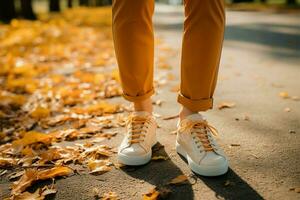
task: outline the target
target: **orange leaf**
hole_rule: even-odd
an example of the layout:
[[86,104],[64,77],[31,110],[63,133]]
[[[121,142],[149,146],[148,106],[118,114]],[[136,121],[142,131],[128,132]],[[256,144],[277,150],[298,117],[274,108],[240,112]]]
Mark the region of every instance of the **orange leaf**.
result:
[[31,113],[30,116],[36,119],[39,119],[48,117],[50,114],[50,110],[46,108],[44,108],[40,106],[36,107]]
[[25,172],[20,179],[12,184],[12,189],[11,194],[13,195],[17,195],[26,190],[27,187],[31,186],[33,182],[37,180],[37,176],[38,172],[36,169],[29,169],[25,171]]
[[52,136],[46,134],[33,131],[30,131],[25,133],[23,138],[21,139],[16,140],[12,142],[12,147],[18,152],[22,150],[25,146],[36,143],[43,143],[47,145],[51,143],[52,139]]
[[168,183],[172,185],[177,185],[186,183],[188,179],[189,178],[185,175],[179,175],[179,176],[173,179]]
[[51,169],[39,171],[37,175],[37,179],[39,180],[43,180],[57,177],[58,176],[68,176],[72,174],[73,172],[73,170],[71,168],[62,166],[57,166],[59,167],[55,167]]

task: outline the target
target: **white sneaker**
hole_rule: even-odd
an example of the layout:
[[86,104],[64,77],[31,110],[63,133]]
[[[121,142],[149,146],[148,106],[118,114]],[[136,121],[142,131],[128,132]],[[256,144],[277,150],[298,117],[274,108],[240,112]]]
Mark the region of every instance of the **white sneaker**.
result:
[[217,144],[212,135],[216,136],[217,132],[215,128],[209,125],[205,119],[199,114],[192,114],[182,120],[178,126],[177,136],[176,143],[176,148],[177,152],[186,158],[189,166],[191,170],[200,175],[207,176],[218,176],[224,174],[228,171],[228,160],[224,153]]
[[128,165],[142,165],[147,163],[151,160],[152,154],[152,147],[157,143],[156,136],[156,131],[157,125],[153,116],[149,113],[140,111],[141,112],[133,112],[128,118],[126,125],[127,131],[125,136],[118,150],[118,158],[119,162]]

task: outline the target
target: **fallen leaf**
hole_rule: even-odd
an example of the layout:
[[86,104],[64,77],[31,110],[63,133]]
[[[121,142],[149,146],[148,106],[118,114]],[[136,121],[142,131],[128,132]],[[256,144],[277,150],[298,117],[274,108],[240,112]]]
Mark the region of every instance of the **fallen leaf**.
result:
[[72,174],[73,174],[73,170],[71,168],[63,166],[57,166],[59,167],[50,168],[52,169],[43,170],[39,171],[37,175],[37,179],[40,180],[44,180],[57,177],[60,176],[68,176]]
[[296,193],[300,193],[300,187],[294,187],[289,189],[291,190],[289,191],[295,191]]
[[173,185],[179,185],[188,183],[188,177],[185,175],[179,175],[179,176],[171,180],[168,184]]
[[238,147],[242,145],[235,143],[229,145],[233,147]]
[[13,195],[13,199],[16,200],[43,200],[45,197],[40,194],[40,190],[38,188],[34,193],[26,192],[24,192],[20,194]]
[[7,170],[0,170],[0,176],[2,176],[8,172]]
[[168,197],[171,193],[171,190],[165,187],[154,187],[156,188],[152,188],[148,193],[144,194],[143,195],[143,200],[153,200],[164,199],[168,199]]
[[17,160],[13,158],[6,158],[0,157],[0,167],[6,167],[13,166],[17,164]]
[[229,180],[226,180],[224,184],[224,186],[228,186],[232,184],[231,183]]
[[107,192],[109,193],[105,193],[103,194],[101,199],[104,200],[117,200],[118,198],[117,194],[114,192]]
[[258,159],[260,157],[252,153],[249,155],[251,155],[255,158]]
[[22,193],[24,191],[30,186],[32,185],[32,183],[38,180],[44,180],[54,178],[58,176],[67,176],[73,173],[73,169],[72,171],[70,168],[62,166],[58,166],[60,167],[56,167],[49,169],[41,170],[33,169],[29,169],[25,171],[25,172],[19,180],[14,182],[12,186],[12,189],[11,194],[14,195],[18,195]]
[[289,98],[289,94],[286,92],[280,92],[279,95],[281,97],[284,99],[285,99]]
[[296,96],[292,96],[291,99],[295,101],[300,101],[300,97]]
[[25,170],[22,171],[14,172],[8,175],[9,180],[11,180],[17,178],[21,176],[25,173]]
[[149,193],[143,194],[143,200],[158,200],[159,195],[160,193],[154,188],[152,189],[148,192]]
[[166,160],[170,159],[166,156],[165,156],[157,155],[159,156],[154,156],[150,159],[155,161],[160,160]]
[[26,192],[20,193],[22,194],[13,195],[13,199],[16,200],[41,200],[45,199],[46,196],[52,194],[54,194],[58,191],[52,187],[50,188],[49,189],[46,185],[45,187],[37,189],[34,193]]
[[33,182],[37,180],[38,171],[35,169],[29,169],[25,171],[25,172],[19,180],[15,182],[13,182],[12,187],[11,194],[14,195],[18,195],[25,191],[27,187],[31,186]]
[[111,162],[108,160],[96,160],[90,159],[92,160],[89,160],[87,165],[90,171],[90,173],[103,173],[107,172],[111,170],[111,167],[108,165],[111,165]]
[[295,134],[297,132],[294,130],[289,130],[290,135],[291,134]]
[[22,139],[16,140],[12,142],[12,146],[16,152],[20,152],[25,146],[37,143],[43,143],[47,145],[49,145],[50,144],[52,140],[52,136],[42,133],[34,131],[30,131],[25,133]]
[[33,110],[30,114],[30,116],[36,119],[39,119],[48,117],[50,114],[50,110],[46,108],[39,106]]
[[227,108],[231,108],[235,107],[236,104],[232,102],[223,102],[218,105],[218,109],[221,110]]
[[164,120],[168,120],[175,119],[179,117],[178,113],[177,115],[169,116],[161,118]]

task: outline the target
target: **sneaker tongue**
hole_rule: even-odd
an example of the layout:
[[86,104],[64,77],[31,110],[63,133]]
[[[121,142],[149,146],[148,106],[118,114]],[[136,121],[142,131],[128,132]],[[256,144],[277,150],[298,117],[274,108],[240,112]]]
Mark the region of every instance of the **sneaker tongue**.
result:
[[197,114],[193,114],[188,116],[183,120],[197,121],[202,121],[206,119],[200,114],[196,113]]

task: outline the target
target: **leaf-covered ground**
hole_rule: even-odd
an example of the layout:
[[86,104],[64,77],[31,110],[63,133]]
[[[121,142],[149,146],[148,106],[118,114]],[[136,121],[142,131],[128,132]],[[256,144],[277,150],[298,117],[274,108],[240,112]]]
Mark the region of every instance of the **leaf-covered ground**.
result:
[[[116,67],[116,61],[114,55],[111,30],[111,14],[108,8],[78,8],[65,11],[61,14],[40,16],[40,20],[34,21],[14,20],[8,25],[1,25],[0,40],[0,119],[1,123],[0,132],[0,175],[9,177],[12,182],[10,199],[43,199],[46,195],[56,193],[55,184],[36,189],[35,193],[30,193],[26,190],[38,181],[43,180],[69,176],[75,173],[84,173],[101,174],[121,166],[110,161],[110,157],[117,150],[105,144],[98,144],[115,136],[118,132],[108,130],[124,126],[125,115],[131,108],[114,100],[121,95],[120,81]],[[168,68],[164,56],[172,54],[172,50],[157,39],[157,44],[161,47],[162,53],[156,62],[161,68]],[[155,82],[157,87],[164,84],[167,79],[172,79],[172,74],[162,73]],[[74,141],[71,146],[59,145],[65,141]],[[90,138],[89,142],[81,143],[75,141]],[[109,194],[112,200],[115,194]]]

